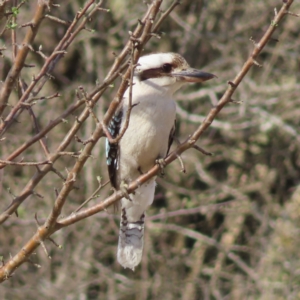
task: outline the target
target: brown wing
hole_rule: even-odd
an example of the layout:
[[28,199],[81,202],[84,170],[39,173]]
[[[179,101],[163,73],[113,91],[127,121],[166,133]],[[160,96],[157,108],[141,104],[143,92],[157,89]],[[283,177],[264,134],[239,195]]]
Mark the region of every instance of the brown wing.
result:
[[166,156],[168,155],[172,144],[174,139],[174,137],[176,126],[176,121],[175,119],[174,125],[171,130],[170,132],[168,144],[168,149],[166,155]]

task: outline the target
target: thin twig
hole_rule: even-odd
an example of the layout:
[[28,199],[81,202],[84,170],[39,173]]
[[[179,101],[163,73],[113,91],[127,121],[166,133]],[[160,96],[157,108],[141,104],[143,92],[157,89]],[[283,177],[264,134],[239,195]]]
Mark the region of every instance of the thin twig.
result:
[[99,182],[99,186],[97,188],[90,197],[85,200],[73,213],[75,213],[81,210],[82,208],[83,207],[89,202],[94,199],[98,197],[98,194],[100,190],[110,182],[111,181],[107,181],[103,184],[102,185],[101,178],[97,181]]
[[205,150],[202,148],[196,145],[194,145],[191,147],[197,150],[203,154],[209,156],[213,156],[214,154]]
[[63,25],[68,26],[72,23],[70,21],[66,21],[54,16],[47,14],[44,16],[50,20]]
[[[31,107],[28,107],[27,109],[31,117],[33,122],[33,126],[35,130],[36,134],[39,134],[40,130],[38,122],[33,111]],[[39,139],[40,144],[45,154],[46,158],[49,158],[50,154],[50,152],[45,142],[44,138],[40,138],[42,139]]]
[[48,160],[41,162],[18,162],[10,161],[0,160],[0,164],[4,166],[8,165],[25,166],[36,166],[41,165],[52,164],[52,162]]
[[[50,256],[44,243],[43,240],[41,240],[39,241],[45,253],[50,260],[51,258],[51,256]],[[37,212],[35,215],[35,219],[38,230],[39,232],[40,226],[37,216]],[[27,259],[28,261],[28,258]]]
[[98,118],[97,117],[93,111],[93,106],[91,104],[91,99],[89,99],[87,94],[83,87],[81,86],[80,85],[79,90],[80,90],[83,97],[83,99],[85,102],[85,103],[90,115],[92,116],[96,124],[100,123],[99,122]]
[[177,155],[177,159],[179,160],[181,167],[181,172],[186,173],[186,169],[183,161],[180,155],[178,153]]

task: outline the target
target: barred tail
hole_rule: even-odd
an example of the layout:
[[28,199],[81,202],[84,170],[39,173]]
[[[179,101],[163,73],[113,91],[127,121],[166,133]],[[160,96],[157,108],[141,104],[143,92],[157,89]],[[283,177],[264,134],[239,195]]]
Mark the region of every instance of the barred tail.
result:
[[144,237],[144,220],[145,216],[144,212],[135,222],[129,222],[126,212],[126,208],[123,208],[122,210],[120,226],[119,240],[118,247],[118,251],[117,255],[118,261],[124,268],[129,268],[133,270],[140,263],[142,256],[144,240],[143,235]]

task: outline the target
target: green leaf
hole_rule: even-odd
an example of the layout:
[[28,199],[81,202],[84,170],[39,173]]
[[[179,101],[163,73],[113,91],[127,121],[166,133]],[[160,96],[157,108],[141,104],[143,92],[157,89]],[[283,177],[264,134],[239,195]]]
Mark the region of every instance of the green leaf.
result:
[[11,12],[12,10],[13,15],[16,16],[19,14],[19,9],[16,7],[12,7]]

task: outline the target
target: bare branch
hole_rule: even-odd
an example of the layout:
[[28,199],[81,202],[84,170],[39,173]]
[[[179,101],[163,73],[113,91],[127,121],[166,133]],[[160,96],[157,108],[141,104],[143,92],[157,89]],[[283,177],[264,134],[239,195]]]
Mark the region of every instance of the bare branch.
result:
[[35,166],[48,164],[52,164],[52,162],[47,160],[48,161],[38,162],[18,162],[10,161],[0,160],[1,165],[8,165],[25,166]]
[[[28,45],[32,44],[39,29],[40,24],[44,18],[47,7],[46,3],[43,1],[39,1],[36,9],[35,14],[31,22],[33,25],[29,28],[20,48],[17,54],[14,64],[6,78],[6,79],[0,93],[0,114],[1,116],[7,105],[8,99],[10,95],[17,78],[18,78],[20,72],[24,66],[25,60],[29,51]],[[50,3],[53,1],[49,1]]]
[[68,26],[72,23],[70,21],[66,21],[54,16],[52,16],[48,14],[46,14],[45,17],[48,18],[48,19],[60,24],[67,26]]
[[107,181],[103,184],[102,185],[101,178],[98,179],[99,185],[97,188],[90,197],[83,202],[73,213],[75,213],[81,210],[87,203],[96,198],[99,197],[98,194],[101,189],[105,186],[111,182],[109,181]]

